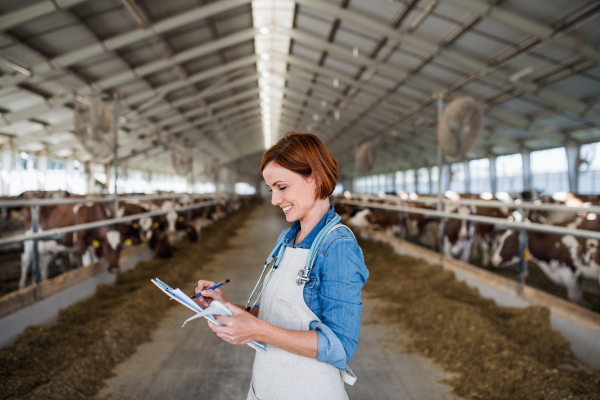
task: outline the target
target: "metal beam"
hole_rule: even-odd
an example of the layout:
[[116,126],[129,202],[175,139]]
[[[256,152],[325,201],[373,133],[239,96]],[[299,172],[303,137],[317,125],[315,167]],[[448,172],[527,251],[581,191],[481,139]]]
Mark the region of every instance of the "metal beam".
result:
[[148,75],[203,56],[207,55],[252,39],[258,31],[253,28],[249,28],[209,42],[174,55],[171,59],[162,59],[148,63],[132,69],[106,78],[94,83],[94,85],[102,90],[109,89]]
[[[355,57],[351,54],[348,49],[342,46],[333,44],[312,35],[292,29],[285,30],[285,32],[294,38],[294,39],[335,55],[344,60],[351,63],[359,63],[365,65],[370,68],[376,68],[379,72],[383,73],[397,82],[404,81],[415,86],[432,93],[443,92],[448,92],[448,88],[438,84],[431,80],[421,77],[413,76],[410,70],[395,66],[380,64],[373,60],[365,56],[359,55]],[[531,132],[544,139],[552,141],[558,144],[562,145],[566,138],[565,134],[546,126],[533,122],[529,119],[508,111],[491,105],[486,108],[486,112],[492,116],[526,131]],[[400,102],[408,107],[416,107],[418,103],[407,98],[396,94],[389,94],[388,99]],[[468,95],[458,90],[454,90],[457,95]]]
[[297,0],[297,2],[313,9],[344,21],[352,23],[370,31],[380,34],[397,43],[403,43],[465,68],[469,71],[477,71],[479,76],[488,75],[502,82],[506,85],[511,85],[520,89],[535,97],[572,112],[600,126],[600,112],[591,109],[587,104],[564,95],[551,89],[532,82],[510,82],[510,74],[459,52],[445,48],[443,44],[434,43],[413,35],[400,32],[359,12],[341,8],[336,5],[318,0]]
[[37,3],[0,16],[0,31],[6,31],[12,28],[27,22],[66,8],[72,7],[88,0],[45,0]]
[[[48,63],[42,63],[35,65],[30,69],[34,75],[43,75],[48,73],[57,68],[63,68],[83,61],[99,55],[106,52],[111,52],[149,38],[156,34],[164,33],[192,23],[224,12],[242,5],[250,3],[251,0],[221,0],[183,13],[166,19],[152,25],[145,29],[143,28],[133,30],[116,36],[112,38],[54,58]],[[25,75],[10,77],[0,77],[0,87],[5,88],[14,86],[28,79]]]
[[579,39],[566,34],[562,34],[560,30],[553,29],[544,25],[515,13],[505,10],[499,7],[494,3],[491,4],[480,0],[442,0],[477,14],[481,17],[486,18],[516,29],[534,36],[541,40],[556,37],[553,41],[553,43],[585,58],[600,63],[600,52],[594,47],[584,43]]

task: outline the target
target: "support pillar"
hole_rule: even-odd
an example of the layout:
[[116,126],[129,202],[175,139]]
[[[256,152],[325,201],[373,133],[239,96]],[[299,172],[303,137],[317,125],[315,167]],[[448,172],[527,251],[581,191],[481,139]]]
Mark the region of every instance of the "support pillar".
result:
[[531,183],[531,153],[532,152],[528,151],[521,152],[522,157],[523,175],[523,185],[524,191],[532,190]]
[[490,186],[492,194],[496,194],[497,190],[497,185],[496,164],[496,158],[497,157],[493,156],[489,158],[489,172]]
[[392,193],[396,193],[396,174],[394,173],[390,173],[392,174],[389,174],[391,182],[391,191]]
[[86,187],[86,195],[90,195],[94,193],[94,184],[95,182],[93,174],[93,164],[89,161],[85,163],[85,167]]
[[464,161],[463,163],[464,173],[464,177],[465,177],[464,181],[465,189],[465,193],[470,193],[471,191],[470,182],[470,178],[469,161]]
[[37,162],[37,172],[38,190],[46,190],[47,173],[48,167],[48,156],[44,154],[45,155],[38,155]]
[[450,185],[452,177],[451,170],[451,165],[449,164],[444,164],[442,168],[442,170],[440,176],[442,184],[441,185],[441,193],[444,197],[444,193],[450,189]]
[[12,164],[12,151],[9,149],[2,149],[1,170],[1,178],[0,176],[1,182],[0,188],[2,196],[8,196],[10,193],[10,179]]
[[429,167],[428,169],[427,167],[428,184],[429,188],[429,193],[431,194],[435,193],[435,186],[433,180],[433,170],[432,172],[433,167]]
[[72,193],[73,191],[73,184],[72,184],[74,176],[74,161],[71,159],[67,159],[65,162],[65,167],[66,189],[67,191]]
[[576,194],[578,193],[578,183],[580,155],[580,147],[576,142],[571,142],[565,146],[567,158],[568,174],[569,192]]

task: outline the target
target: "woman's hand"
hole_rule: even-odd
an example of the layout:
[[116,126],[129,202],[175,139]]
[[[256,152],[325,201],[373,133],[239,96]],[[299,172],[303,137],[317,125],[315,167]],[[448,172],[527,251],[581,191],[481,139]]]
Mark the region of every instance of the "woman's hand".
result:
[[233,316],[231,317],[215,316],[216,320],[225,325],[225,328],[209,322],[208,323],[209,327],[221,338],[225,341],[231,344],[246,344],[253,340],[260,340],[258,337],[261,327],[262,321],[251,314],[230,303],[226,303],[225,306],[232,312]]
[[193,300],[203,309],[207,308],[213,300],[217,300],[224,304],[230,302],[227,298],[223,293],[220,288],[212,290],[208,290],[206,289],[213,286],[217,284],[211,281],[199,280],[198,285],[195,289],[195,294],[202,293],[202,296]]

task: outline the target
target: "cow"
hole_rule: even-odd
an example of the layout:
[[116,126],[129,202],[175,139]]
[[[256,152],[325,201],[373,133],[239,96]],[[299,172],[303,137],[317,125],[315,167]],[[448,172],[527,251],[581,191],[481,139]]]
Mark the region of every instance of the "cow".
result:
[[[64,240],[58,241],[54,240],[38,241],[38,247],[40,262],[40,279],[45,280],[48,276],[48,267],[50,263],[57,254],[69,250],[75,245],[81,255],[84,267],[96,261],[96,249],[100,249],[101,253],[107,261],[110,272],[116,273],[119,269],[119,257],[122,244],[120,231],[110,229],[107,225],[93,229],[66,234]],[[96,203],[78,203],[74,205],[57,205],[40,207],[38,223],[38,231],[42,231],[69,226],[105,220],[108,218],[103,205]],[[27,239],[24,243],[24,251],[21,258],[21,276],[18,288],[24,289],[27,272],[31,264],[33,256],[33,241]],[[25,222],[26,234],[31,234],[31,208],[25,207]]]
[[[479,222],[475,224],[475,236],[474,241],[475,249],[478,249],[481,253],[481,264],[485,267],[489,266],[491,258],[499,243],[502,232],[498,231],[495,225],[482,223]],[[480,216],[505,219],[509,217],[508,213],[508,209],[501,209],[489,207],[475,206],[475,214]]]
[[[128,223],[120,224],[115,225],[115,229],[121,233],[121,239],[125,245],[139,244],[142,240],[146,240],[151,227],[152,221],[151,217],[145,217],[138,220],[134,220]],[[125,202],[119,202],[116,218],[120,218],[147,212],[147,208],[135,202],[123,201]],[[104,204],[108,215],[111,215],[110,206]]]
[[173,250],[172,246],[170,242],[168,233],[157,228],[152,228],[149,240],[148,241],[148,245],[155,255],[162,258],[170,258],[173,254]]
[[[451,258],[458,258],[464,262],[468,262],[470,257],[472,244],[473,244],[475,231],[475,224],[471,221],[456,219],[448,219],[445,226],[444,249],[444,253]],[[461,205],[457,207],[451,205],[447,205],[446,210],[448,212],[455,212],[462,215],[467,215],[476,213],[474,207],[465,206]]]
[[[583,298],[583,289],[586,279],[598,280],[600,266],[598,262],[598,253],[599,241],[595,239],[578,238],[571,235],[561,235],[531,231],[527,231],[530,260],[537,264],[548,278],[556,284],[566,287],[569,300],[582,305],[587,305]],[[495,267],[501,267],[519,262],[519,233],[512,230],[507,230],[500,239],[500,243],[493,256],[492,263]],[[579,216],[574,222],[557,225],[598,232],[600,230],[600,221],[596,219],[590,219]]]

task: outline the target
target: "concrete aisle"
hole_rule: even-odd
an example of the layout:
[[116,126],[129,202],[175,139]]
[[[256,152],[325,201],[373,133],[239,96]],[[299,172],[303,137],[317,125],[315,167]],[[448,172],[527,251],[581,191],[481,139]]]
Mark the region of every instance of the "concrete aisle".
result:
[[[207,326],[205,321],[193,321],[182,329],[181,323],[192,314],[185,307],[173,307],[159,325],[150,342],[141,345],[132,357],[115,368],[113,377],[107,380],[105,388],[97,395],[98,399],[186,399],[195,400],[206,396],[212,399],[246,399],[255,352],[248,346],[232,346],[218,339]],[[369,323],[369,313],[376,305],[376,301],[365,298],[363,320],[365,324],[361,330],[360,345],[350,365],[358,377],[357,385],[347,388],[350,399],[451,399],[449,387],[438,382],[448,377],[428,360],[415,355],[404,354],[397,340],[398,332],[386,327]],[[244,304],[256,281],[266,257],[271,250],[279,233],[288,226],[280,210],[265,202],[264,206],[258,207],[232,239],[229,248],[217,255],[198,277],[217,281],[228,278],[232,281],[224,288],[231,302]],[[191,291],[194,285],[184,289]]]

